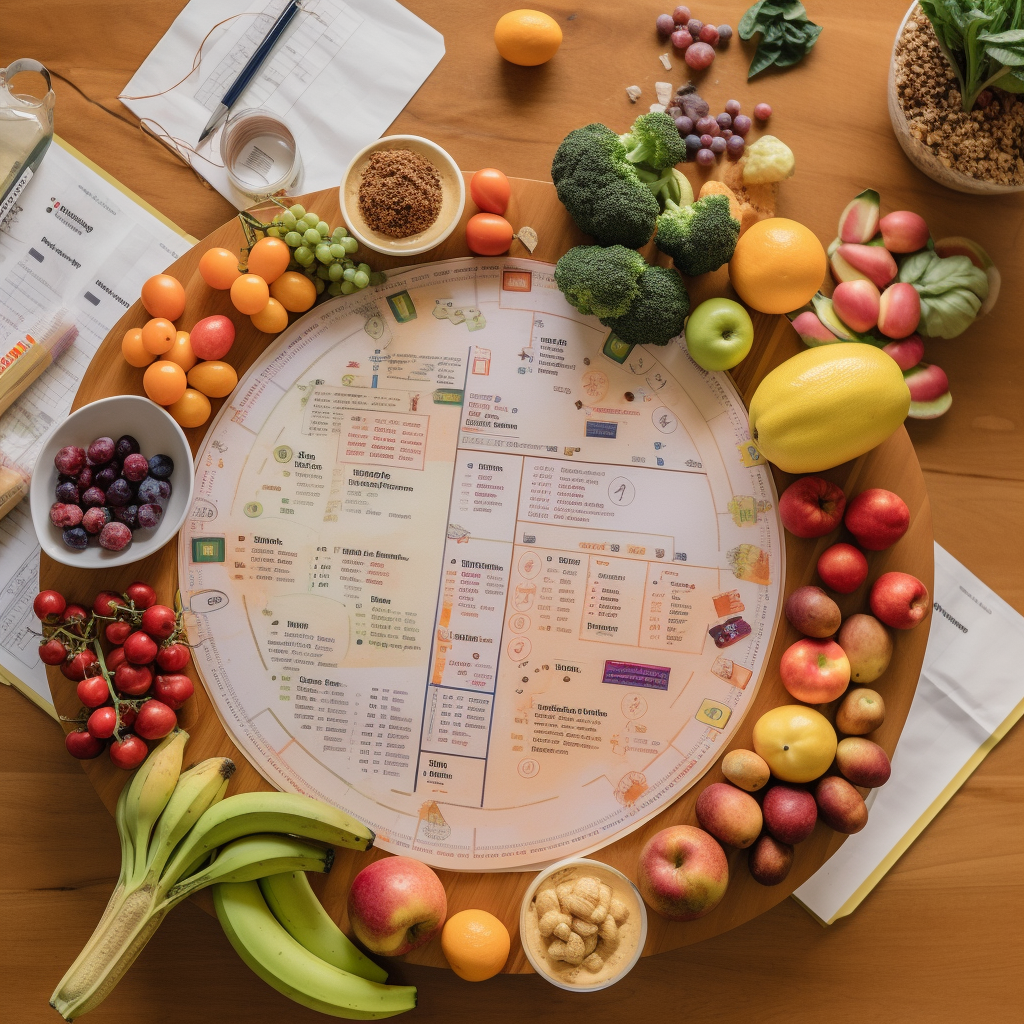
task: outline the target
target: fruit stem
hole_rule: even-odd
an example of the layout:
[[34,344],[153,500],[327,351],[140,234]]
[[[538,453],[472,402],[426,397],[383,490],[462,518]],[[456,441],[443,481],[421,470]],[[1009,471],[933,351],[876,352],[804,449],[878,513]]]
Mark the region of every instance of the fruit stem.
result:
[[117,741],[121,741],[122,735],[121,707],[125,702],[118,697],[107,667],[99,638],[95,637],[93,641],[93,645],[98,661],[102,675],[107,685],[114,707],[116,719],[114,737]]

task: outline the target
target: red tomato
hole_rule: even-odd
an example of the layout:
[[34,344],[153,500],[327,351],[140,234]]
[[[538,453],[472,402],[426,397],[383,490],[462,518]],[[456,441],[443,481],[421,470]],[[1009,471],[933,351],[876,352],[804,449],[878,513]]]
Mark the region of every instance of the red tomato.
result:
[[486,168],[475,172],[470,183],[471,196],[475,204],[482,210],[497,214],[504,214],[508,206],[511,189],[508,179],[500,170],[493,168]]
[[108,753],[110,759],[116,766],[125,770],[134,770],[143,762],[148,754],[148,748],[144,740],[135,735],[128,734],[123,740],[111,743]]
[[141,706],[134,724],[134,728],[137,734],[146,739],[154,740],[162,738],[171,732],[177,726],[177,719],[175,713],[170,707],[158,700],[150,699]]
[[103,741],[97,739],[85,730],[79,730],[67,734],[65,738],[66,749],[73,757],[84,760],[94,758],[101,753],[105,745]]
[[480,255],[491,256],[502,254],[508,250],[513,236],[512,226],[503,217],[490,213],[479,213],[470,218],[466,226],[466,240],[468,248],[473,252]]
[[96,708],[106,703],[110,696],[109,689],[105,679],[101,675],[88,678],[78,683],[77,692],[78,698],[83,705],[89,708]]

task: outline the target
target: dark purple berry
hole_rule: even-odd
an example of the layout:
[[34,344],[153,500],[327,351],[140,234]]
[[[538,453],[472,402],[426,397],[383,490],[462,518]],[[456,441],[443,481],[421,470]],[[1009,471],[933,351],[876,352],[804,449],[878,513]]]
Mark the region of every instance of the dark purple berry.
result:
[[163,454],[159,454],[149,458],[149,474],[158,479],[164,480],[169,479],[173,472],[174,467],[173,460],[168,456]]
[[100,546],[110,551],[120,551],[128,545],[133,537],[131,531],[125,524],[118,522],[110,522],[100,531],[99,540]]
[[63,531],[63,542],[70,548],[77,550],[84,550],[88,545],[89,534],[80,526],[76,526],[68,528]]
[[55,491],[55,496],[58,502],[72,504],[76,504],[79,502],[80,494],[78,486],[75,482],[65,481],[57,484]]
[[91,466],[83,466],[76,479],[81,492],[93,485],[94,480],[94,472]]
[[137,529],[139,524],[138,519],[139,505],[131,504],[126,506],[116,507],[112,510],[114,519],[119,522],[123,523],[133,530]]
[[721,137],[726,140],[732,137],[734,133],[731,129],[723,129],[721,133]]
[[144,455],[137,453],[130,454],[125,458],[122,471],[125,478],[130,481],[134,482],[138,482],[144,479],[149,473],[149,463]]
[[686,148],[688,157],[692,158],[701,147],[701,140],[699,136],[695,134],[690,134],[685,137],[684,141]]
[[751,120],[748,116],[740,114],[734,117],[732,127],[735,134],[741,136],[746,136],[752,126]]
[[106,504],[113,507],[121,507],[129,504],[134,496],[129,483],[125,479],[118,478],[112,482],[106,491]]
[[60,473],[71,475],[76,475],[86,464],[86,451],[78,446],[66,446],[58,451],[54,459],[55,466]]
[[102,437],[93,441],[89,446],[87,450],[87,457],[94,465],[104,465],[112,460],[114,456],[115,447],[113,439],[109,437]]
[[171,485],[166,481],[148,477],[140,483],[138,490],[139,504],[154,503],[167,500],[171,493]]
[[734,99],[731,99],[726,102],[724,109],[731,117],[734,117],[740,113],[741,109],[741,105],[739,101]]
[[123,461],[128,455],[140,453],[141,447],[136,439],[130,435],[123,435],[115,442],[115,456]]
[[694,123],[692,119],[684,114],[675,118],[675,123],[680,135],[684,137],[692,133],[694,129]]
[[701,148],[698,152],[696,158],[697,162],[703,166],[712,166],[715,162],[715,153],[709,148]]
[[720,133],[720,127],[716,119],[707,114],[696,121],[695,132],[700,135],[709,135],[713,137]]
[[50,511],[50,519],[54,526],[61,528],[69,528],[78,526],[82,522],[83,512],[77,504],[68,504],[57,502],[52,505]]
[[711,151],[717,155],[720,155],[726,152],[727,146],[727,140],[720,136],[713,139],[710,146]]
[[718,25],[719,44],[726,43],[732,38],[733,30],[729,24]]
[[106,499],[105,492],[100,488],[96,486],[92,486],[86,490],[81,497],[80,504],[86,508],[101,506],[106,504]]
[[745,141],[741,135],[733,135],[727,142],[727,153],[731,158],[736,159],[742,156],[745,150]]
[[105,490],[121,475],[116,465],[108,464],[96,472],[94,477],[95,485]]
[[700,137],[701,148],[710,149],[713,138],[710,134],[704,133]]
[[731,129],[732,125],[732,116],[727,112],[723,112],[717,116],[716,120],[721,130]]
[[699,37],[701,29],[704,27],[704,23],[695,18],[691,18],[687,23],[686,28],[693,40],[697,40]]
[[110,510],[105,507],[97,506],[88,509],[84,514],[81,526],[90,534],[98,534],[106,524],[110,522],[112,518]]
[[149,503],[139,506],[138,511],[138,524],[139,528],[148,529],[154,528],[159,525],[163,514],[163,510],[160,505],[153,503]]

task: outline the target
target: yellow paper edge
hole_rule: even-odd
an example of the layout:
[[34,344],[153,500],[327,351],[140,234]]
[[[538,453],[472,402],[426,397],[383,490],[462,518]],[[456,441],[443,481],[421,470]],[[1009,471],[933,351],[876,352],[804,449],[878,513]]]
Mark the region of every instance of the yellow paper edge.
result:
[[828,926],[838,919],[848,915],[856,908],[920,835],[998,743],[1024,715],[1024,700],[1022,700],[982,744],[926,810],[859,887],[829,920],[824,920],[793,894],[792,898],[811,916],[823,926]]
[[59,722],[59,717],[53,705],[30,687],[15,676],[0,668],[0,682],[15,689],[55,720]]
[[115,188],[180,236],[194,245],[199,240],[192,236],[114,177],[56,134],[52,138],[64,150],[88,167]]

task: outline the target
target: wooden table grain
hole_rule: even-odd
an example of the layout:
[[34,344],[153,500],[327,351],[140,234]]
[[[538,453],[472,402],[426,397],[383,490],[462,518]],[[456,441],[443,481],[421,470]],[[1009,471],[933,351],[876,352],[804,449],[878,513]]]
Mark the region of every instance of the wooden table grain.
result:
[[[626,981],[584,1003],[598,1022],[642,1011],[709,1022],[859,1020],[1016,1022],[1024,990],[1019,964],[1024,941],[1024,729],[1016,727],[858,910],[824,931],[790,900],[741,927],[695,946],[643,960]],[[1024,459],[1021,442],[1024,390],[1018,335],[1024,307],[1018,244],[1024,208],[1022,198],[979,199],[947,192],[907,163],[891,133],[885,108],[885,77],[893,34],[906,6],[901,0],[863,0],[855,5],[806,0],[810,15],[826,29],[804,65],[744,83],[749,51],[736,41],[699,80],[702,93],[719,108],[726,98],[773,104],[771,130],[793,146],[798,173],[783,189],[779,212],[804,221],[825,241],[833,236],[838,213],[849,197],[867,186],[880,189],[887,209],[913,208],[926,215],[936,237],[963,233],[981,240],[1004,271],[1004,291],[995,312],[956,340],[929,342],[928,357],[948,371],[955,406],[941,421],[909,424],[929,490],[936,540],[1024,612]],[[629,107],[623,89],[637,83],[652,102],[654,80],[684,81],[682,61],[666,74],[651,26],[660,6],[647,0],[543,4],[562,24],[566,42],[551,64],[530,70],[506,65],[494,54],[490,30],[507,5],[481,0],[407,0],[407,5],[445,35],[447,56],[389,130],[433,137],[467,168],[494,164],[517,176],[546,179],[553,148],[568,129],[595,119],[623,128],[643,106]],[[0,981],[4,1020],[25,1024],[57,1019],[45,1003],[53,984],[93,927],[111,887],[118,863],[116,833],[88,779],[60,748],[58,727],[12,691],[3,689],[0,758]],[[237,960],[213,918],[185,905],[170,916],[135,968],[91,1020],[167,1024],[192,1020],[255,1024],[322,1019],[275,995]],[[37,57],[101,103],[132,119],[115,98],[182,6],[181,0],[129,4],[124,0],[1,0],[0,65],[21,56]],[[231,215],[230,206],[159,145],[57,82],[56,127],[67,140],[199,238]],[[437,970],[404,965],[396,973],[422,989],[417,1019],[506,1021],[554,1017],[579,1007],[538,978],[502,977],[477,988]],[[692,5],[696,17],[737,25],[745,2]]]

